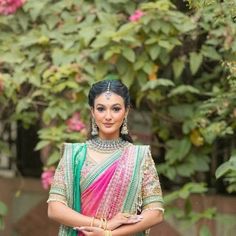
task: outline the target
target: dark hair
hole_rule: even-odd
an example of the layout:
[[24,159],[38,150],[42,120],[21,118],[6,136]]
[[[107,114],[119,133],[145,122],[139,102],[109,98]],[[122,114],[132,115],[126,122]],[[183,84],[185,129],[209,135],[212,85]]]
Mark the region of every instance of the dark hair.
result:
[[[119,80],[112,80],[106,79],[108,80],[103,80],[93,84],[89,92],[88,97],[88,102],[90,106],[90,107],[94,107],[94,103],[96,98],[97,97],[103,93],[107,91],[109,85],[109,91],[110,91],[120,96],[124,99],[125,108],[127,109],[130,105],[130,98],[129,91],[126,85],[125,85]],[[125,135],[124,135],[120,133],[120,136],[122,139],[132,143],[133,141],[130,135],[129,134]],[[90,133],[90,137],[93,138],[93,137]]]

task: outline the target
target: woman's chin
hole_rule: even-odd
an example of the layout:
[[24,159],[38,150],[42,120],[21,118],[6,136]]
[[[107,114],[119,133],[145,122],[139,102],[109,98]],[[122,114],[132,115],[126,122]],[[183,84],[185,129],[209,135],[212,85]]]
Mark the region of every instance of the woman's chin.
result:
[[99,133],[103,136],[114,136],[114,138],[118,136],[119,138],[119,132],[117,132],[117,130],[112,129],[108,129],[108,128],[103,130]]

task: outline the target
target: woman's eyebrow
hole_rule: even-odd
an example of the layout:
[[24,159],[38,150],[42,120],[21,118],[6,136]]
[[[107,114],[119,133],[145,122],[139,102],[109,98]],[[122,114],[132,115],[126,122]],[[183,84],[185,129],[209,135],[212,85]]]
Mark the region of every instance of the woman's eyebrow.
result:
[[[114,106],[121,106],[121,104],[118,103],[110,105],[113,107]],[[107,105],[101,104],[96,104],[96,108],[98,106],[105,106]]]
[[111,105],[113,106],[121,106],[121,104],[117,103],[115,104]]

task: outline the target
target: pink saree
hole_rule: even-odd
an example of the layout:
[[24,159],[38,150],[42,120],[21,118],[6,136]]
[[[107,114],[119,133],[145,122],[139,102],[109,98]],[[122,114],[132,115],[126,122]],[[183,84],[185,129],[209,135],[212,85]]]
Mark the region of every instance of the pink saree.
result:
[[[123,205],[126,200],[126,198],[130,183],[132,182],[133,173],[135,161],[135,147],[129,146],[121,153],[118,152],[108,158],[110,159],[110,164],[102,163],[101,167],[107,166],[102,172],[99,168],[95,167],[96,170],[92,169],[90,174],[87,178],[94,179],[96,175],[98,177],[85,189],[81,191],[81,204],[82,214],[89,216],[93,216],[97,218],[103,218],[110,219],[119,212],[124,211]],[[86,177],[81,185],[87,181]],[[77,235],[82,235],[81,233]]]
[[[127,145],[123,151],[119,150],[106,159],[103,163],[90,165],[86,157],[87,147],[86,143],[64,144],[63,156],[58,166],[50,192],[50,196],[48,201],[60,201],[77,211],[83,214],[91,217],[111,219],[115,215],[120,212],[126,212],[132,214],[136,214],[153,202],[159,202],[161,207],[163,202],[161,189],[154,163],[150,154],[149,146],[145,145]],[[72,228],[61,224],[58,236],[82,236]],[[134,236],[144,235],[143,231]]]

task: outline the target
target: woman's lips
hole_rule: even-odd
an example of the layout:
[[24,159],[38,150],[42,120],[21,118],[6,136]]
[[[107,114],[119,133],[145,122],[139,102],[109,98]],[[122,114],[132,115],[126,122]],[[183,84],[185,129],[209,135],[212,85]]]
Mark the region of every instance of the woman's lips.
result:
[[108,128],[112,126],[114,124],[110,123],[104,123],[104,126]]

